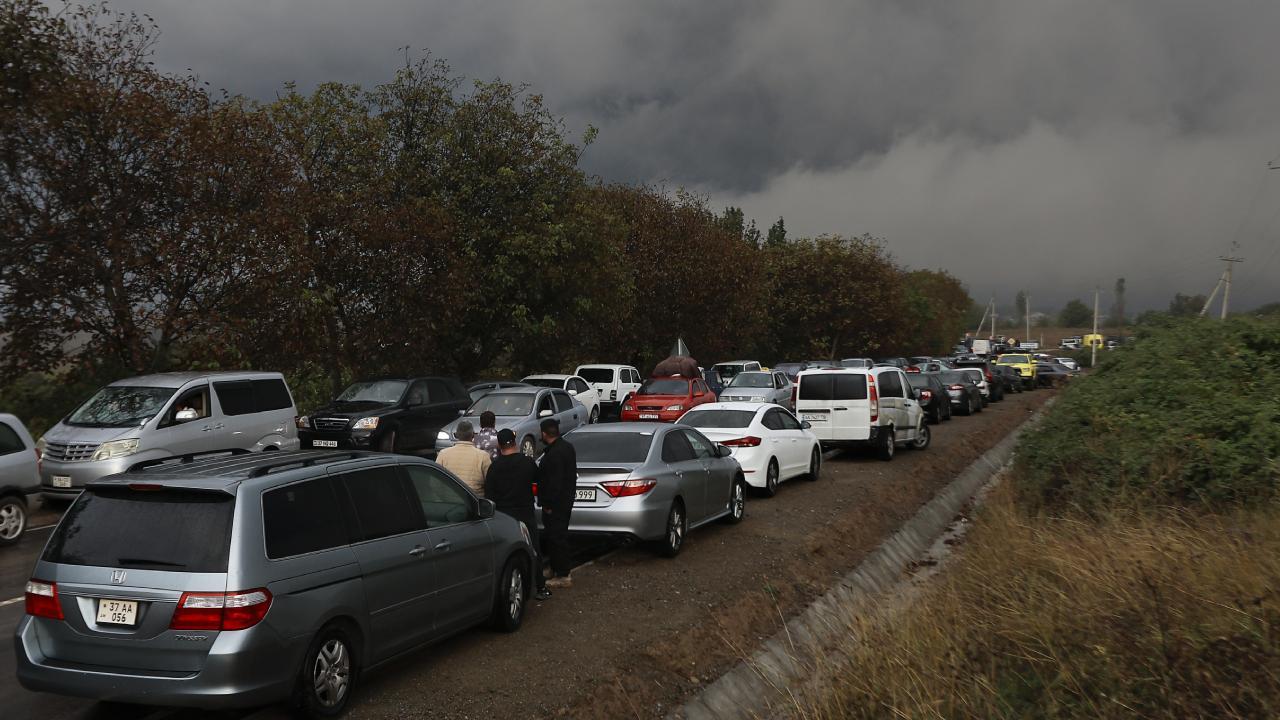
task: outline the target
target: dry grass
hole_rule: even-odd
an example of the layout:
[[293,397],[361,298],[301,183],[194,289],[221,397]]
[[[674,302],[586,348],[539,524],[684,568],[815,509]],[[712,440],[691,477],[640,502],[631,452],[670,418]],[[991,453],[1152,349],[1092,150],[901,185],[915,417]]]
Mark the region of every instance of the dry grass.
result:
[[1017,509],[1006,486],[992,494],[962,552],[945,573],[909,607],[889,615],[852,617],[848,644],[822,662],[832,681],[816,699],[803,701],[798,714],[815,717],[987,718],[992,717],[1280,717],[1280,508],[1268,507],[1227,517],[1164,513],[1157,515],[1118,514],[1092,523],[1028,517]]

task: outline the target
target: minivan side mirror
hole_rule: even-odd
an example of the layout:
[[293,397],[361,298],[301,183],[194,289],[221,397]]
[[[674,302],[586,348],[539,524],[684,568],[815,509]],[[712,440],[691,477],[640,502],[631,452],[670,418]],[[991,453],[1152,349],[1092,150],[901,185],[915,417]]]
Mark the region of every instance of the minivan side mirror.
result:
[[480,498],[478,504],[478,515],[479,519],[489,519],[495,517],[496,505],[493,500],[486,498]]

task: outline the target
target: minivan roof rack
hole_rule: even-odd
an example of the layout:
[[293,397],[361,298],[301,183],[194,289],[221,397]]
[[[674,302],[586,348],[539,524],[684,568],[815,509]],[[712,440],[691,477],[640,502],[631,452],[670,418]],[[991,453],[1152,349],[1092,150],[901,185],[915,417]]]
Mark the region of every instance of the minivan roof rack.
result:
[[238,455],[247,454],[249,450],[242,448],[223,449],[202,451],[141,461],[129,466],[126,472],[134,472],[164,464],[188,464],[202,458],[221,455]]
[[249,478],[262,477],[277,469],[294,466],[303,467],[310,467],[318,463],[344,459],[348,460],[362,458],[366,454],[359,451],[346,451],[348,452],[329,453],[303,458],[292,458],[257,466],[250,471]]

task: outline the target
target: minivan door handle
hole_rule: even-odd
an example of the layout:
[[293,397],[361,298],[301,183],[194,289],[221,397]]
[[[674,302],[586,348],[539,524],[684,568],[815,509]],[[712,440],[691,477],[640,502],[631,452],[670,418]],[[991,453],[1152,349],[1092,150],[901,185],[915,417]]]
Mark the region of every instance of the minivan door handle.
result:
[[846,407],[836,407],[832,409],[835,411],[846,411],[849,409]]
[[425,547],[418,545],[409,551],[409,555],[416,557],[421,556],[425,553]]
[[446,552],[450,550],[452,546],[451,541],[446,539],[442,541],[434,546],[434,550],[437,552]]

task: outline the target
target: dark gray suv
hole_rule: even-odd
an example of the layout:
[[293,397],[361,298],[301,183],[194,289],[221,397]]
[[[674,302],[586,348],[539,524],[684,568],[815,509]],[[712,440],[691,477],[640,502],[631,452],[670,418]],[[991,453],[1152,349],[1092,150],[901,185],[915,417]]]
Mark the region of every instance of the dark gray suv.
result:
[[342,713],[362,672],[405,651],[488,620],[501,631],[514,631],[521,623],[532,585],[533,552],[526,527],[479,498],[440,466],[420,458],[356,452],[299,452],[185,457],[139,463],[126,472],[89,483],[53,532],[26,587],[26,613],[15,634],[18,680],[28,689],[117,701],[208,708],[260,705],[290,698],[314,716]]

